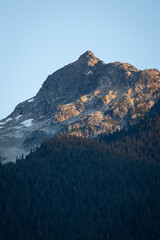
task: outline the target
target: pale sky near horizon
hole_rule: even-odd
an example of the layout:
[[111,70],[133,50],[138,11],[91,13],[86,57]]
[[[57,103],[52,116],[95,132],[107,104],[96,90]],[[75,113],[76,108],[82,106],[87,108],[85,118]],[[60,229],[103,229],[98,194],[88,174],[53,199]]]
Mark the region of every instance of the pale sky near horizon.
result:
[[0,63],[1,75],[0,102],[1,106],[0,115],[0,119],[4,118],[12,112],[17,104],[32,97],[37,93],[45,79],[56,70],[78,59],[78,57],[86,51],[91,50],[95,55],[106,63],[118,61],[123,62],[127,62],[142,70],[146,68],[156,68],[160,70],[160,0],[98,0],[83,0],[79,1],[73,0],[13,0],[0,0]]

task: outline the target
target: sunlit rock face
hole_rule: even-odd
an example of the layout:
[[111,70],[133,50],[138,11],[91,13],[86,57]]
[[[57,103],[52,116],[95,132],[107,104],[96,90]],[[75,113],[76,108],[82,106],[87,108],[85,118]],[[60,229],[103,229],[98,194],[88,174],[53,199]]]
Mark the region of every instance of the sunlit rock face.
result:
[[155,69],[140,71],[128,63],[122,63],[118,62],[106,64],[95,56],[91,51],[87,51],[76,61],[64,67],[50,75],[43,84],[36,96],[17,105],[14,111],[7,117],[0,121],[0,159],[4,162],[11,161],[15,161],[18,156],[27,154],[32,149],[39,145],[44,139],[49,138],[56,134],[63,134],[65,133],[78,136],[93,137],[101,133],[111,133],[125,127],[138,123],[140,119],[143,119],[160,97],[160,72]]

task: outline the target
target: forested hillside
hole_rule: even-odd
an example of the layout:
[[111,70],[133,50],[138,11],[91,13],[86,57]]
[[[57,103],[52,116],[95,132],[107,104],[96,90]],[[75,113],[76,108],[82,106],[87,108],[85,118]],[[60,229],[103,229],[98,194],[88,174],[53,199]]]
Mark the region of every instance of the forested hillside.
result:
[[[141,161],[151,161],[160,163],[160,111],[155,112],[153,115],[152,111],[148,118],[146,118],[138,124],[134,126],[131,127],[127,130],[124,129],[119,132],[117,132],[114,134],[108,134],[110,135],[105,134],[100,136],[100,141],[104,141],[107,145],[107,148],[111,149],[113,152],[115,151],[120,154],[124,157],[128,157],[129,156],[133,158],[131,159],[138,159]],[[155,107],[157,111],[157,105],[159,108],[159,103],[155,106]]]
[[[159,164],[136,160],[137,155],[133,155],[124,145],[120,155],[120,150],[121,142],[109,144],[95,140],[78,138],[69,136],[59,136],[45,142],[37,150],[32,152],[25,159],[17,160],[16,164],[10,163],[0,167],[0,239],[3,240],[54,240],[73,240],[103,240],[107,239],[116,240],[156,240],[160,239],[159,223],[160,215],[160,169]],[[130,137],[126,136],[126,147],[127,141]]]

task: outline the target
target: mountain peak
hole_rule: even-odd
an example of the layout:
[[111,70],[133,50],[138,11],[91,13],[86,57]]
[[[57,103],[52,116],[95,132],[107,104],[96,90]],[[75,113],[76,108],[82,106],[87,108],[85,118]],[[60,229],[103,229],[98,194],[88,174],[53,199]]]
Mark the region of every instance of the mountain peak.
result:
[[78,61],[77,62],[77,63],[82,64],[87,64],[89,66],[93,66],[99,62],[100,61],[102,61],[96,57],[95,57],[94,53],[88,50],[89,51],[87,51],[79,57]]
[[157,101],[160,100],[160,72],[157,70],[151,70],[139,71],[130,64],[117,62],[113,63],[105,64],[100,60],[90,51],[87,51],[80,56],[78,60],[69,64],[50,75],[43,84],[36,96],[23,102],[16,106],[15,110],[7,117],[0,121],[0,162],[15,161],[17,156],[26,155],[30,150],[35,148],[41,144],[46,139],[51,137],[56,134],[60,134],[64,133],[81,137],[93,137],[103,133],[110,133],[128,127],[137,123],[144,118]]
[[86,52],[80,56],[81,57],[82,56],[86,57],[90,57],[95,58],[95,57],[94,53],[88,50]]

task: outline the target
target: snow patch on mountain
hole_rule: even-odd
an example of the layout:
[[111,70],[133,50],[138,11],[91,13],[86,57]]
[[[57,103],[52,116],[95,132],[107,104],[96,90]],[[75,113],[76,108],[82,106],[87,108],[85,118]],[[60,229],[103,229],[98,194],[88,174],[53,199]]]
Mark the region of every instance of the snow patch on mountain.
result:
[[15,129],[19,129],[23,127],[21,126],[16,126]]
[[34,119],[30,118],[32,119],[28,119],[22,122],[21,124],[25,126],[25,127],[29,127],[33,125],[32,122]]
[[28,101],[29,103],[34,101],[34,98],[30,99]]
[[90,70],[87,74],[87,75],[92,74],[94,73],[91,71]]
[[6,123],[12,120],[12,118],[7,118],[9,119],[6,119],[5,123]]
[[15,117],[16,120],[20,119],[22,116],[23,115],[17,115],[19,116]]
[[6,120],[1,122],[0,125],[3,125],[12,120],[12,118],[10,118],[6,119]]

